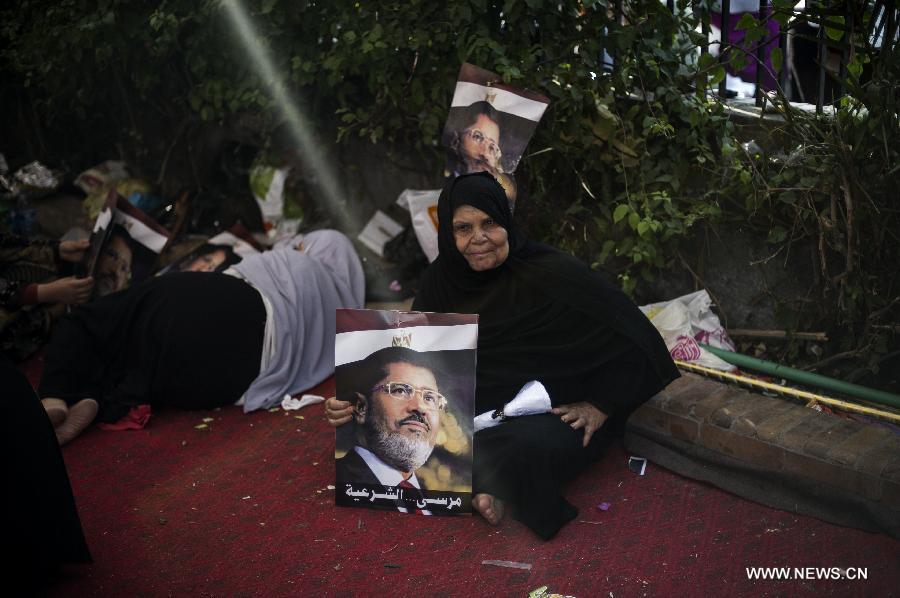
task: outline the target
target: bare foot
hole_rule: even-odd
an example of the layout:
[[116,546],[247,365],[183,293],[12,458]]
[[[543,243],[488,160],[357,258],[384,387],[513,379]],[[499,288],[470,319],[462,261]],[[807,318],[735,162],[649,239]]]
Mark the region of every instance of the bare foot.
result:
[[504,514],[504,506],[502,501],[491,495],[485,493],[475,494],[472,500],[473,506],[486,521],[491,525],[498,525],[503,518]]
[[94,399],[86,398],[71,406],[66,420],[55,430],[58,441],[60,445],[64,445],[75,438],[90,426],[97,414],[99,405]]
[[43,398],[41,402],[54,428],[59,427],[66,419],[68,415],[68,407],[64,400],[56,398]]

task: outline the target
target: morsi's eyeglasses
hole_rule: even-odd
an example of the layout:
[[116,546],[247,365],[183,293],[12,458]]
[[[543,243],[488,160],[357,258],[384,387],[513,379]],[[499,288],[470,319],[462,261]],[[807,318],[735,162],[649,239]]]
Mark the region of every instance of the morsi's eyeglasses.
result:
[[416,393],[420,393],[428,409],[434,411],[446,411],[447,399],[435,390],[414,386],[404,382],[391,381],[371,388],[373,392],[383,390],[393,398],[399,400],[407,401],[411,400]]
[[486,147],[489,152],[499,159],[501,152],[499,145],[492,139],[488,137],[481,131],[477,129],[467,129],[462,132],[463,135],[467,135],[475,142]]

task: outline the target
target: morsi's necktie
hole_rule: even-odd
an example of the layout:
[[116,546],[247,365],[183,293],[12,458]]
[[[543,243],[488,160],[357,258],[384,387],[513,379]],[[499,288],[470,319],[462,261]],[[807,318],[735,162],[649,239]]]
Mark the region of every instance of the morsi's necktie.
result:
[[[396,486],[408,490],[412,490],[415,496],[422,499],[421,491],[408,481],[409,480],[404,479]],[[416,507],[415,512],[420,515],[424,515],[423,509],[417,508]]]

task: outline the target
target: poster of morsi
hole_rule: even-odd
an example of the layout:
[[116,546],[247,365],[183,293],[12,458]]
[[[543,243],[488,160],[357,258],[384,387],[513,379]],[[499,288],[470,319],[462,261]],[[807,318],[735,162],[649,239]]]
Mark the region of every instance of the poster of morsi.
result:
[[336,397],[353,405],[352,420],[336,429],[336,505],[382,509],[426,515],[446,515],[471,512],[474,396],[478,315],[339,309],[337,313],[336,358]]

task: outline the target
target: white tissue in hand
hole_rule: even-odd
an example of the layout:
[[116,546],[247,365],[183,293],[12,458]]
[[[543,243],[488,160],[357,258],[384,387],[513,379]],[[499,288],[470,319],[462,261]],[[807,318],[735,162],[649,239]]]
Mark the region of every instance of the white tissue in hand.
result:
[[504,407],[503,411],[506,416],[510,417],[548,412],[551,408],[551,400],[543,384],[535,380],[525,384],[513,400],[508,403]]
[[[534,380],[525,384],[515,397],[503,407],[503,412],[506,417],[512,417],[550,412],[551,408],[551,400],[544,386],[538,381]],[[501,418],[492,418],[493,411],[489,411],[474,417],[474,428],[476,432],[482,429],[498,425],[502,422]]]
[[286,394],[281,404],[283,410],[298,410],[306,406],[324,401],[326,399],[321,396],[309,394],[305,394],[299,399],[294,398]]

